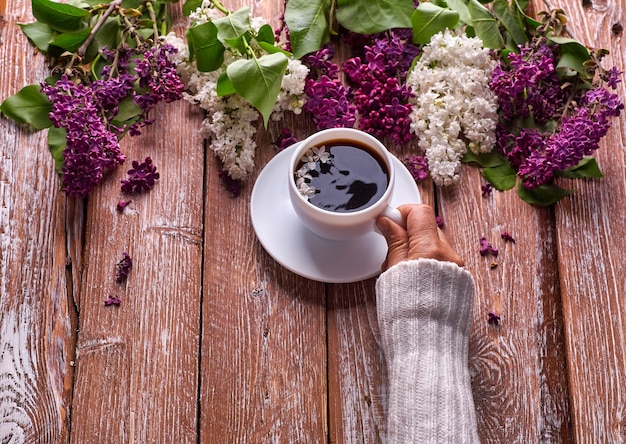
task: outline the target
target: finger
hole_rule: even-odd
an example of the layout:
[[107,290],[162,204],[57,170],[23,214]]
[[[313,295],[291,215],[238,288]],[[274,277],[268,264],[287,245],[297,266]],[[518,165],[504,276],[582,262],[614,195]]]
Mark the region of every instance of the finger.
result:
[[398,208],[401,213],[407,222],[407,232],[414,236],[418,239],[430,242],[431,241],[438,238],[438,228],[436,224],[435,214],[433,208],[424,204],[420,204],[416,205],[404,205]]
[[408,258],[408,250],[409,248],[407,232],[400,226],[387,217],[379,217],[377,220],[377,226],[385,238],[388,246],[388,250],[387,257],[384,264],[385,269],[390,267]]
[[443,231],[438,228],[438,233],[443,251],[446,252],[444,259],[450,262],[454,262],[461,267],[465,267],[465,263],[452,247]]

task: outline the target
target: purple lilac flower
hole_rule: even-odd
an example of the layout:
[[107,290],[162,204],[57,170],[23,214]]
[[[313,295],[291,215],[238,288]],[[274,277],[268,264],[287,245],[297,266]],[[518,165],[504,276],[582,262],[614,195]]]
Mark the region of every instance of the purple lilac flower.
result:
[[613,66],[607,73],[606,83],[607,87],[614,89],[616,89],[618,84],[622,81],[620,77],[623,73],[624,72],[618,70],[616,66]]
[[305,62],[310,68],[309,76],[306,81],[305,92],[307,99],[304,109],[312,114],[315,123],[319,129],[339,127],[353,127],[356,121],[356,108],[350,103],[351,89],[343,85],[338,77],[339,67],[331,61],[333,54],[331,47],[325,47],[307,57]]
[[574,114],[563,118],[560,130],[543,140],[543,145],[535,148],[519,167],[518,174],[522,179],[522,183],[528,190],[548,183],[553,177],[556,171],[562,171],[579,163],[584,156],[592,154],[599,146],[599,142],[606,134],[610,127],[610,118],[619,116],[624,105],[616,94],[612,94],[606,88],[596,88],[585,93],[580,102],[580,106],[575,109]]
[[389,137],[397,143],[405,143],[412,139],[415,135],[409,130],[411,121],[409,116],[413,107],[408,101],[412,94],[411,88],[403,84],[410,63],[416,52],[405,49],[413,46],[404,42],[395,32],[388,36],[383,34],[373,37],[370,45],[365,45],[363,55],[349,59],[343,65],[343,69],[347,76],[354,86],[354,103],[359,114],[359,128],[379,138]]
[[125,252],[122,259],[116,264],[116,282],[120,283],[124,281],[128,276],[132,267],[132,259],[127,252]]
[[120,151],[118,139],[121,130],[109,123],[107,111],[118,106],[111,100],[103,106],[99,99],[100,93],[108,88],[112,88],[112,94],[118,97],[125,88],[124,84],[96,84],[95,89],[82,84],[76,85],[64,75],[53,85],[42,85],[42,91],[48,98],[52,104],[50,119],[54,127],[66,129],[66,147],[63,151],[64,163],[62,170],[63,188],[67,195],[73,197],[84,197],[98,185],[107,171],[124,162],[126,157]]
[[116,206],[116,208],[117,212],[122,213],[126,206],[128,206],[132,201],[132,199],[128,199],[130,200],[121,201],[120,200]]
[[104,305],[107,306],[112,306],[110,305],[116,306],[120,306],[121,302],[121,300],[119,297],[111,295],[110,294],[106,300],[105,298]]
[[488,324],[491,325],[498,326],[501,320],[501,317],[495,313],[493,312],[489,312],[488,315]]
[[122,192],[128,194],[137,193],[151,190],[155,185],[160,176],[150,157],[146,157],[144,162],[140,163],[136,160],[132,162],[132,167],[128,172],[128,179],[121,180],[122,184],[121,189]]
[[429,174],[428,165],[428,161],[424,156],[414,155],[415,156],[408,157],[403,160],[404,164],[407,168],[416,182],[419,182],[426,179]]
[[493,256],[497,257],[498,255],[498,250],[494,248],[493,247],[484,237],[480,237],[480,252],[481,256],[493,255]]
[[501,232],[501,238],[506,242],[508,242],[515,243],[515,239],[507,232],[503,232],[502,234]]
[[148,90],[142,94],[136,94],[133,100],[143,110],[144,118],[131,126],[130,131],[131,135],[136,135],[140,134],[140,127],[151,124],[154,120],[145,118],[148,112],[159,102],[163,100],[167,103],[181,99],[184,88],[184,84],[176,71],[176,65],[168,56],[175,53],[179,50],[168,44],[151,48],[143,54],[143,58],[136,65],[135,70],[139,78],[139,86]]
[[556,69],[554,49],[544,44],[537,48],[521,47],[519,55],[513,52],[509,53],[509,67],[498,65],[493,72],[490,87],[497,96],[501,117],[506,121],[510,121],[532,117],[537,125],[543,125],[553,119],[555,115],[564,104],[566,97],[565,91],[562,87]]
[[486,183],[481,186],[481,193],[482,197],[486,197],[492,194],[493,188],[493,187],[491,183]]
[[282,129],[281,133],[277,139],[273,144],[281,151],[298,142],[298,141],[293,135],[289,128],[286,127]]

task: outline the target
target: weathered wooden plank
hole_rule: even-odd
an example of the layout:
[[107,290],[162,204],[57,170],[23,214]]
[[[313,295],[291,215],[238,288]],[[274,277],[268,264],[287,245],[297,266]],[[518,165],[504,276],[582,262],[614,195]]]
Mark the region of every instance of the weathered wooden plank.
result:
[[[559,317],[558,286],[554,286],[556,274],[554,258],[554,233],[551,227],[550,210],[538,210],[521,201],[514,192],[496,193],[483,199],[480,192],[481,180],[477,171],[466,168],[463,177],[464,185],[462,189],[443,190],[440,194],[440,206],[446,226],[444,232],[450,236],[474,277],[476,284],[473,331],[470,342],[470,366],[481,442],[559,442],[558,437],[568,437],[568,412],[566,374],[562,350],[552,347],[562,340],[562,327]],[[479,256],[479,237],[485,237],[500,252],[497,258]],[[489,311],[501,316],[501,325],[494,326],[487,323]],[[506,230],[516,239],[516,243],[505,244],[500,236]]]
[[[626,294],[626,264],[622,253],[626,248],[626,162],[624,148],[626,144],[626,117],[623,112],[618,121],[614,120],[613,125],[597,153],[598,162],[605,176],[602,180],[562,182],[564,186],[571,186],[577,192],[556,207],[556,224],[558,235],[558,253],[565,320],[573,421],[575,426],[576,442],[626,442],[626,306],[623,301]],[[563,8],[568,16],[568,27],[577,39],[596,48],[602,47],[611,51],[602,64],[608,68],[615,64],[623,71],[626,61],[622,30],[626,12],[626,1],[614,1],[566,2],[553,0],[551,6]],[[623,101],[626,96],[625,83],[620,83],[618,93]]]
[[[65,224],[66,199],[58,191],[58,181],[52,159],[46,147],[45,131],[33,133],[2,116],[0,120],[0,395],[0,442],[58,442],[67,440],[73,371],[69,363],[73,358],[73,306],[71,290],[66,274],[66,244],[68,240]],[[16,23],[32,21],[29,2],[13,2],[9,10],[3,0],[0,4],[0,78],[0,101],[27,85],[38,83],[47,74],[43,57],[34,53]]]
[[[71,442],[170,442],[174,436],[178,442],[194,442],[197,438],[197,409],[202,263],[204,152],[202,142],[196,131],[203,114],[183,101],[160,105],[155,112],[155,123],[138,138],[126,137],[121,146],[128,157],[128,163],[119,168],[90,196],[88,204],[81,291],[79,332],[77,345]],[[133,197],[133,201],[121,214],[116,211],[116,203],[125,198],[120,192],[120,180],[124,178],[132,160],[143,161],[148,155],[152,158],[161,176],[157,186],[148,193]],[[115,282],[115,265],[127,251],[133,259],[133,267],[126,282],[120,284]],[[105,307],[103,301],[109,294],[122,298],[121,307]]]
[[[212,153],[208,151],[205,209],[205,245],[201,403],[201,441],[206,442],[327,442],[326,319],[324,285],[293,274],[275,262],[257,241],[250,222],[250,195],[256,176],[276,152],[271,145],[284,125],[294,129],[297,137],[303,137],[302,127],[295,128],[293,119],[287,118],[285,123],[271,124],[269,133],[258,127],[257,170],[246,184],[241,197],[232,199],[216,178],[219,165]],[[278,13],[266,10],[262,12],[253,8],[253,14],[276,18]],[[263,7],[277,6],[275,2]]]
[[384,440],[386,429],[386,418],[385,414],[387,393],[385,361],[379,343],[378,328],[376,316],[375,278],[352,284],[330,285],[328,311],[328,347],[329,413],[331,442],[342,443],[380,442]]
[[[465,180],[470,181],[460,190],[444,190],[440,195],[441,210],[448,227],[446,233],[452,233],[469,270],[473,273],[477,284],[473,332],[470,344],[470,364],[473,375],[473,386],[479,424],[479,433],[483,442],[566,442],[572,439],[572,433],[564,342],[564,329],[556,260],[556,231],[551,210],[534,208],[524,203],[511,191],[482,198],[480,192],[481,180],[477,172],[466,169]],[[497,259],[480,257],[478,253],[478,239],[484,236],[501,252]],[[500,315],[502,320],[499,326],[488,325],[487,320],[490,312]],[[517,240],[515,244],[504,244],[500,236],[506,230]],[[531,2],[535,12],[545,8],[537,2]],[[455,219],[450,227],[450,217]]]

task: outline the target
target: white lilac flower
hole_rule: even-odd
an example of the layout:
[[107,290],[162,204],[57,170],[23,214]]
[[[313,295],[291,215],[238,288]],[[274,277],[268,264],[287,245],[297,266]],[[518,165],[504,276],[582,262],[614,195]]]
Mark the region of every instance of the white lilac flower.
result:
[[306,101],[306,95],[304,91],[307,77],[309,73],[309,68],[302,64],[300,60],[290,58],[284,75],[281,84],[281,89],[278,96],[277,101],[272,114],[272,119],[276,121],[282,119],[284,112],[289,111],[295,114],[300,114]]
[[497,120],[497,99],[488,86],[495,63],[490,57],[488,49],[483,48],[481,39],[457,34],[449,30],[433,36],[429,44],[424,46],[422,54],[407,78],[407,83],[414,91],[411,131],[418,135],[418,145],[425,153],[433,180],[439,185],[450,185],[459,182],[460,161],[468,148],[475,153],[491,151],[495,144],[495,131]]
[[[187,90],[183,95],[183,99],[207,111],[199,133],[210,142],[210,147],[223,164],[223,168],[233,180],[244,180],[254,168],[256,145],[254,139],[259,113],[255,108],[237,94],[221,97],[217,93],[217,84],[219,77],[225,70],[228,65],[239,58],[238,54],[233,53],[234,49],[227,47],[224,53],[224,63],[222,68],[211,72],[198,72],[195,62],[189,59],[189,52],[184,42],[173,34],[169,34],[164,39],[180,50],[176,60],[178,73],[184,81]],[[281,90],[272,116],[272,120],[279,120],[286,110],[297,114],[301,113],[305,100],[304,88],[309,69],[298,60],[290,59],[281,83]],[[199,8],[190,14],[190,22],[197,25],[223,17],[222,13],[215,8],[210,0],[204,0]],[[249,26],[253,32],[257,32],[267,21],[260,17],[251,17]],[[255,50],[259,49],[255,42],[251,42],[251,47]]]
[[298,184],[298,190],[300,194],[307,198],[316,194],[316,189],[308,184],[307,182],[303,181]]
[[302,165],[301,169],[305,169],[309,171],[315,170],[317,166],[317,162],[328,163],[332,157],[329,151],[326,151],[325,144],[319,147],[315,146],[305,152],[301,158]]
[[332,157],[330,153],[330,151],[326,151],[326,147],[324,146],[320,146],[322,147],[313,147],[312,149],[315,158],[322,163],[328,163]]
[[191,22],[197,25],[201,24],[218,19],[224,17],[224,14],[214,7],[211,0],[203,0],[202,4],[195,10],[190,13],[189,18]]

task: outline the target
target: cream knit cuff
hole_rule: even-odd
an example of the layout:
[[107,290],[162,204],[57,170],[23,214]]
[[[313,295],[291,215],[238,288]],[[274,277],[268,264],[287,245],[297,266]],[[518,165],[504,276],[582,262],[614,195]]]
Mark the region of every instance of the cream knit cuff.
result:
[[377,313],[383,349],[387,363],[389,386],[388,423],[387,438],[389,443],[471,443],[478,442],[475,413],[468,367],[468,341],[472,315],[474,285],[470,273],[453,263],[427,259],[405,261],[391,268],[381,275],[376,283],[377,297]]

